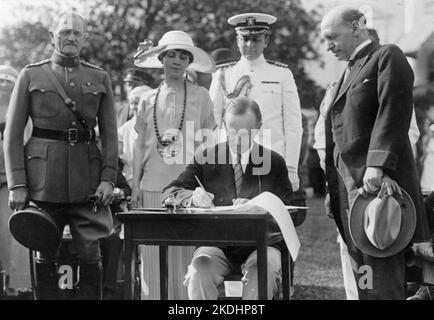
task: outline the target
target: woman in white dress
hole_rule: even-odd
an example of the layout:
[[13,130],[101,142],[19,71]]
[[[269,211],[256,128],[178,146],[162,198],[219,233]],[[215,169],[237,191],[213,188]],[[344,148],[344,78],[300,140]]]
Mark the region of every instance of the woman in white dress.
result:
[[[159,42],[157,47],[145,48],[143,43],[135,57],[135,65],[144,68],[163,68],[165,78],[157,89],[149,91],[142,95],[135,127],[138,135],[134,150],[133,173],[133,188],[132,201],[134,207],[161,207],[161,190],[179,175],[193,158],[195,150],[206,140],[205,136],[211,134],[216,125],[213,114],[213,106],[207,89],[194,85],[186,79],[185,74],[187,69],[211,74],[215,69],[214,59],[205,52],[194,45],[190,35],[182,31],[175,30],[165,33]],[[187,299],[187,292],[182,283],[194,249],[193,247],[169,247],[169,299]],[[142,278],[142,299],[160,299],[159,287],[158,248],[147,246],[141,248]]]

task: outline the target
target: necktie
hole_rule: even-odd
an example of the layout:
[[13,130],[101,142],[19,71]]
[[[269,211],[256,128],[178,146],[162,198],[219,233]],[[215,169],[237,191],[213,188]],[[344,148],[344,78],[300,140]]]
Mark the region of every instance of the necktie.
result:
[[236,192],[237,198],[240,194],[242,181],[243,179],[243,172],[241,162],[241,155],[238,151],[237,153],[237,157],[236,162],[233,167],[234,171],[234,178],[236,190]]
[[353,60],[349,60],[346,68],[345,71],[343,83],[345,83],[351,70],[354,65],[355,61],[355,59],[351,59]]

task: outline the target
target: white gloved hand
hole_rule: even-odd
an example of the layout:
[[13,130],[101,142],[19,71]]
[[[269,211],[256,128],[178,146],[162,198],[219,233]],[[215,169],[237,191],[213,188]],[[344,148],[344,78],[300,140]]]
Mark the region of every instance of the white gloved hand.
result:
[[293,192],[297,191],[299,188],[299,181],[298,174],[295,172],[289,171],[294,169],[287,167],[288,171],[288,177],[290,181],[292,186]]

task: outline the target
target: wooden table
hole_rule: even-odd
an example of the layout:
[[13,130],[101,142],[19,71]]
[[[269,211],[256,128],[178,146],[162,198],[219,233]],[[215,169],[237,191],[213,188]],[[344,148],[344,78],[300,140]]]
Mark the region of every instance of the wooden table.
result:
[[[270,214],[228,213],[192,213],[187,210],[179,210],[172,213],[163,212],[151,209],[133,209],[135,210],[117,214],[117,216],[124,224],[125,279],[124,298],[130,300],[134,298],[135,250],[139,244],[159,245],[160,277],[160,290],[161,300],[168,300],[168,246],[248,246],[257,247],[258,267],[258,296],[260,300],[267,300],[267,246],[274,243],[280,242],[283,238],[278,227]],[[284,244],[281,254],[282,260],[282,286],[284,299],[289,299],[289,253],[287,248]]]

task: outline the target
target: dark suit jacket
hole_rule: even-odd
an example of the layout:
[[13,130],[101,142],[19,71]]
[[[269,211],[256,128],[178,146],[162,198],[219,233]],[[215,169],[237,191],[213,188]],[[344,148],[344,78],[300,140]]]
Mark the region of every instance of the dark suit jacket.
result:
[[[408,135],[413,105],[412,91],[414,76],[411,68],[401,50],[397,46],[372,43],[360,51],[353,67],[345,83],[340,82],[336,87],[334,95],[334,101],[326,116],[326,169],[333,213],[339,215],[338,190],[335,163],[338,156],[349,169],[358,189],[363,185],[363,177],[367,166],[379,167],[409,193],[415,205],[418,217],[417,226],[414,237],[414,241],[425,241],[429,239],[428,223],[422,205],[419,181]],[[346,226],[337,220],[341,233]]]
[[[167,198],[171,193],[177,196],[183,191],[188,190],[192,191],[199,186],[195,178],[195,174],[198,177],[207,191],[215,195],[214,203],[218,206],[232,205],[232,200],[237,198],[236,196],[233,168],[229,149],[227,143],[222,143],[217,145],[202,152],[197,153],[195,159],[176,180],[172,182],[163,190],[162,199]],[[260,145],[255,144],[253,148],[249,162],[247,165],[242,184],[240,194],[238,198],[244,198],[251,199],[263,192],[268,191],[278,196],[285,204],[289,205],[291,201],[292,191],[291,184],[289,180],[285,160],[278,154]],[[243,262],[255,248],[243,247],[229,247],[222,248],[230,261],[236,263]],[[252,160],[252,154],[259,154],[264,159],[265,165]],[[209,159],[213,159],[213,163],[203,161],[206,156]],[[259,170],[260,175],[253,175],[254,170]]]

